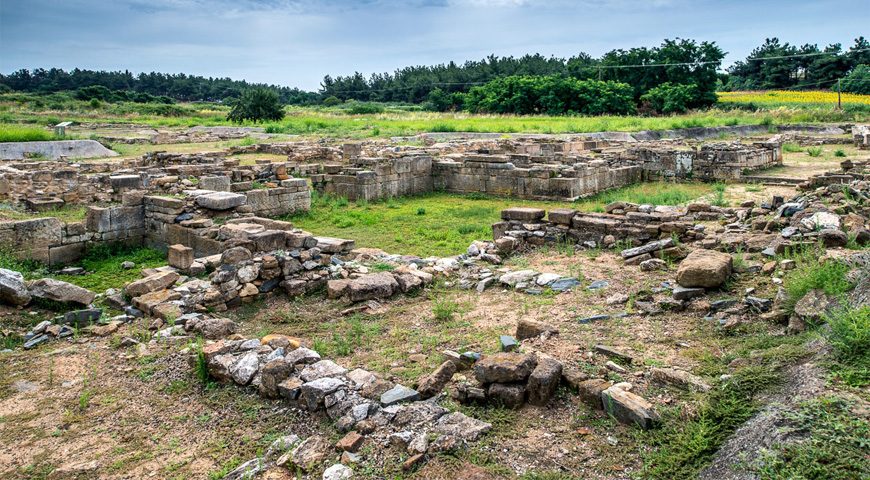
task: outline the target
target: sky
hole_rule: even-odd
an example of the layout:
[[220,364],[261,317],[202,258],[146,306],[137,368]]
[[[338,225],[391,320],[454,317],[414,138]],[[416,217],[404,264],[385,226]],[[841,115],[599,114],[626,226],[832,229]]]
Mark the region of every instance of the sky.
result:
[[752,49],[773,35],[792,44],[816,43],[821,46],[839,42],[848,48],[859,34],[870,38],[870,9],[866,0],[811,1],[795,0],[422,0],[320,0],[0,0],[0,72],[7,73],[23,68],[78,68],[191,74],[238,79],[316,90],[325,74],[340,75],[393,71],[404,66],[478,60],[490,54],[520,56],[530,52],[567,58],[582,51],[596,57],[612,49],[659,45],[667,37],[714,41],[728,53],[723,66],[746,57]]

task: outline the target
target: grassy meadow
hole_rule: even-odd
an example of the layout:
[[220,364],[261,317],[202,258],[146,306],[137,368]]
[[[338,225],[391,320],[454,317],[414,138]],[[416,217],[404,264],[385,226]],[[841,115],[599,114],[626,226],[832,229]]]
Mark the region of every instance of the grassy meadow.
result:
[[[870,120],[870,96],[850,96],[843,111],[835,111],[827,101],[817,102],[765,102],[765,93],[723,92],[720,97],[720,105],[710,109],[669,116],[600,116],[492,115],[451,112],[444,113],[423,111],[419,105],[397,104],[363,104],[351,101],[339,106],[285,107],[286,116],[282,121],[262,124],[271,133],[351,138],[369,138],[413,135],[425,132],[565,133],[581,133],[601,131],[633,131],[743,125],[770,125],[794,123],[861,122]],[[63,121],[128,123],[164,127],[178,127],[227,125],[228,106],[216,103],[142,104],[127,102],[109,103],[80,101],[61,93],[40,96],[29,94],[0,94],[0,124],[28,125],[40,129]],[[371,109],[360,109],[359,105],[370,105]],[[809,92],[790,92],[806,96]],[[377,113],[354,113],[368,110]]]
[[316,234],[354,239],[359,247],[379,248],[391,253],[424,256],[436,255],[445,256],[462,253],[473,240],[492,239],[491,225],[499,220],[501,210],[511,207],[526,206],[546,209],[571,208],[583,211],[603,211],[604,205],[616,200],[663,205],[681,204],[713,192],[714,185],[698,183],[673,184],[645,183],[604,192],[596,196],[574,202],[542,201],[523,200],[476,195],[462,195],[439,193],[424,196],[395,198],[383,201],[350,203],[345,199],[314,194],[310,212],[295,215],[288,218],[298,227]]

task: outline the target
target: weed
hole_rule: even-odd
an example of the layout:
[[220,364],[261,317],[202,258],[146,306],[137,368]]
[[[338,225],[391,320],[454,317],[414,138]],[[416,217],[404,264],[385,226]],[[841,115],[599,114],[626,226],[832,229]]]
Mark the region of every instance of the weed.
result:
[[823,149],[822,147],[811,147],[807,148],[806,153],[811,157],[818,157],[822,155]]
[[371,265],[371,270],[378,272],[392,271],[395,270],[396,266],[392,264],[385,262],[377,262]]
[[[796,302],[811,290],[820,289],[830,296],[841,296],[855,286],[845,277],[850,268],[845,263],[832,261],[819,264],[813,257],[797,261],[797,268],[789,273],[784,280],[784,288],[788,294],[788,298],[784,305],[788,311],[792,311]],[[807,253],[799,253],[800,258],[806,257]]]
[[452,299],[440,296],[433,300],[432,305],[432,310],[435,320],[441,322],[445,322],[453,319],[454,315],[459,311],[459,304]]
[[[697,474],[733,431],[753,415],[757,407],[753,399],[755,395],[777,382],[779,376],[768,367],[751,366],[739,370],[725,383],[714,389],[700,407],[696,416],[688,421],[678,418],[669,418],[664,428],[660,431],[649,434],[651,443],[658,447],[648,454],[644,465],[643,478],[658,479],[695,478]],[[670,411],[667,415],[678,417],[679,413]]]
[[837,157],[845,157],[847,156],[846,152],[842,149],[836,149],[834,152],[834,156]]
[[783,143],[782,148],[783,152],[790,153],[796,153],[801,151],[802,149],[798,144],[792,143]]
[[727,187],[724,183],[718,182],[713,185],[714,193],[714,197],[712,202],[712,205],[720,207],[727,207],[728,203],[725,199],[725,192]]

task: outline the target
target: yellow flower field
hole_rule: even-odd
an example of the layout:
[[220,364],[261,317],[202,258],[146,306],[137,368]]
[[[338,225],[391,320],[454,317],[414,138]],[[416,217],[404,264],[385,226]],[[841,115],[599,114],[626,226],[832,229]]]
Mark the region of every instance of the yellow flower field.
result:
[[[757,105],[785,105],[792,104],[797,105],[820,104],[837,105],[837,93],[832,91],[815,91],[775,90],[773,91],[750,91],[718,92],[718,100],[722,103],[753,103]],[[855,104],[870,105],[870,95],[842,93],[842,104]]]

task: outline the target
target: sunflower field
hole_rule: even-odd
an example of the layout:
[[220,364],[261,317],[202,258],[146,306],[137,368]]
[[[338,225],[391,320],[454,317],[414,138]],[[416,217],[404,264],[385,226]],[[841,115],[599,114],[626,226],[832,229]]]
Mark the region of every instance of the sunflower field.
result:
[[[772,90],[770,91],[746,91],[718,92],[718,102],[725,105],[730,104],[746,105],[751,104],[761,107],[794,106],[837,106],[837,92],[819,90],[813,91],[781,90]],[[842,104],[859,106],[870,107],[870,95],[842,93]]]

